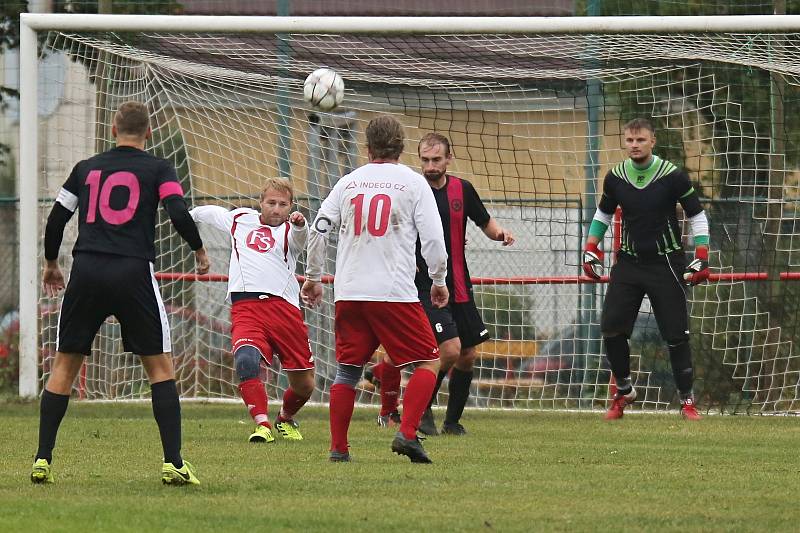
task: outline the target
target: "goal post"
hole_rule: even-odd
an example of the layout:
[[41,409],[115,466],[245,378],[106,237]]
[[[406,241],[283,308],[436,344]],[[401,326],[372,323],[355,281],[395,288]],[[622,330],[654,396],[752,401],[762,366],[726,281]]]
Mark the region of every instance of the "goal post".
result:
[[[22,14],[20,56],[20,396],[37,396],[53,350],[57,302],[40,295],[42,224],[54,195],[72,164],[110,145],[104,127],[117,103],[128,97],[146,100],[154,115],[154,139],[147,149],[175,163],[191,204],[250,205],[260,178],[290,174],[303,210],[312,216],[336,179],[364,161],[363,127],[374,114],[391,113],[403,121],[408,138],[402,162],[416,169],[416,139],[433,129],[451,137],[456,152],[452,172],[473,182],[491,214],[517,234],[517,244],[503,250],[469,223],[467,257],[475,283],[475,299],[494,339],[479,348],[471,405],[485,407],[599,409],[607,404],[609,375],[600,347],[599,312],[605,287],[580,278],[580,248],[597,202],[604,170],[624,157],[619,144],[620,125],[633,116],[652,116],[658,129],[657,153],[688,169],[711,217],[713,283],[690,292],[690,311],[701,399],[723,411],[788,412],[799,408],[800,355],[792,342],[800,325],[795,282],[800,243],[794,236],[800,190],[800,152],[793,142],[773,142],[774,134],[800,139],[785,121],[800,103],[800,65],[797,61],[800,16],[520,18],[516,17],[240,17]],[[222,301],[229,248],[225,236],[201,227],[213,257],[213,276],[192,276],[188,250],[164,219],[157,229],[157,269],[173,329],[181,394],[201,398],[232,398],[236,392],[229,348],[227,309]],[[118,324],[106,323],[93,349],[96,354],[76,385],[87,398],[139,398],[144,394],[135,359],[120,352]],[[632,341],[634,377],[647,410],[675,406],[668,365],[647,303]],[[325,401],[334,369],[331,289],[321,310],[305,312],[319,366],[315,400]],[[330,113],[317,112],[302,101],[302,79],[319,65],[337,69],[346,82],[343,108]],[[57,87],[56,110],[40,117],[38,91],[49,84]],[[276,391],[286,386],[273,368],[265,371]],[[374,392],[363,386],[358,401],[375,403]],[[42,139],[43,122],[58,130]],[[75,239],[66,232],[62,257]],[[45,58],[52,58],[54,68],[41,70]],[[604,248],[614,246],[610,231]]]
[[22,397],[35,397],[39,391],[38,359],[39,349],[39,318],[38,305],[39,295],[38,284],[40,267],[38,244],[39,240],[38,193],[38,140],[37,81],[38,59],[37,32],[21,17],[20,36],[20,133],[19,149],[20,153],[19,172],[19,243],[20,278],[19,283],[20,299],[19,376],[19,392]]

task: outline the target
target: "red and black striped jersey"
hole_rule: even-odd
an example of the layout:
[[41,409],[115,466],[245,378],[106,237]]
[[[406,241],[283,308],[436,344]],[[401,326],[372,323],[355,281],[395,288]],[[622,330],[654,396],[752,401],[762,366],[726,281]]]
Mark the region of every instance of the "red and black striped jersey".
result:
[[[446,283],[450,293],[451,302],[460,303],[468,301],[472,298],[470,276],[465,255],[465,238],[468,218],[480,227],[484,227],[491,218],[473,185],[469,181],[447,174],[445,185],[440,189],[432,188],[443,227],[448,259]],[[415,281],[418,290],[430,290],[432,283],[427,274],[428,268],[420,252],[420,242],[417,241],[416,254],[417,270]]]

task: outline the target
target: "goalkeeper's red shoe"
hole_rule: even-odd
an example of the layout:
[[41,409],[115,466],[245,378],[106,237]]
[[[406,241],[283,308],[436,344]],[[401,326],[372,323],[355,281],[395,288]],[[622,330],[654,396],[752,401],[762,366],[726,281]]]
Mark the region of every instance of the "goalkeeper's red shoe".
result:
[[698,412],[694,400],[690,398],[681,402],[681,413],[682,417],[686,420],[693,421],[698,421],[702,419],[702,416]]
[[605,420],[615,420],[623,417],[625,407],[633,403],[638,395],[633,387],[629,393],[625,394],[616,393],[613,399],[612,404],[605,416]]

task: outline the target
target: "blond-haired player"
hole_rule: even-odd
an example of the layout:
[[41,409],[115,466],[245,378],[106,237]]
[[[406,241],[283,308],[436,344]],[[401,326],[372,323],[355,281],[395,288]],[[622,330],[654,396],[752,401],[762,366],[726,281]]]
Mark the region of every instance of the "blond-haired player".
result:
[[196,222],[213,226],[231,235],[231,254],[229,268],[228,299],[231,303],[232,347],[241,396],[257,426],[248,439],[252,442],[271,442],[275,440],[268,417],[268,402],[265,387],[259,376],[261,360],[271,363],[273,352],[277,355],[288,377],[289,385],[284,394],[282,408],[275,421],[275,428],[285,439],[302,440],[294,416],[310,397],[314,388],[314,364],[309,345],[307,329],[299,308],[299,285],[295,275],[296,262],[307,242],[307,229],[305,217],[298,211],[290,212],[293,201],[293,187],[287,179],[271,178],[264,183],[259,202],[260,210],[240,208],[229,211],[222,207],[210,205],[193,208],[190,213]]

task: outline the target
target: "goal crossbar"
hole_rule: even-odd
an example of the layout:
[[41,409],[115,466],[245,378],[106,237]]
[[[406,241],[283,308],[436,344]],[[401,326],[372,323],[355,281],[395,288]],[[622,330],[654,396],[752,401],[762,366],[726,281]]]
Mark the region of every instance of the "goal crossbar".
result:
[[581,17],[346,17],[218,16],[142,15],[98,15],[44,14],[23,13],[21,17],[21,24],[35,31],[104,31],[108,30],[161,32],[174,31],[192,32],[281,33],[360,33],[383,34],[436,34],[489,33],[510,34],[533,33],[645,33],[662,32],[681,33],[704,32],[788,32],[800,30],[800,15],[707,16]]

